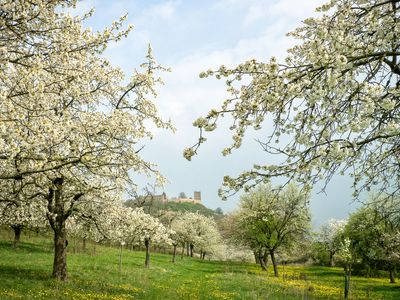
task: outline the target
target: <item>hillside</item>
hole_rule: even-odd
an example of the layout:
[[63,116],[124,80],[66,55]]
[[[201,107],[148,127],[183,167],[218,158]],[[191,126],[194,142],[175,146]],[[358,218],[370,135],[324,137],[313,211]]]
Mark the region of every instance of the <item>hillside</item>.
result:
[[173,211],[190,212],[197,212],[205,216],[209,217],[213,217],[218,219],[224,215],[220,209],[214,210],[208,208],[202,204],[186,202],[178,202],[172,201],[166,202],[162,202],[158,200],[153,199],[151,200],[142,201],[132,200],[125,201],[125,205],[129,207],[142,207],[146,213],[157,216],[164,211],[169,210]]

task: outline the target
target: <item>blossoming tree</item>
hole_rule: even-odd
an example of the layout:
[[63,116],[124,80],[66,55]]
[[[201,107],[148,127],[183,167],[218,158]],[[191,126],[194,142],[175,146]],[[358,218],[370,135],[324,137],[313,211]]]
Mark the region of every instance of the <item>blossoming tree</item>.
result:
[[100,211],[99,216],[95,218],[89,218],[84,215],[81,217],[81,221],[93,228],[95,236],[107,239],[111,241],[116,242],[120,245],[133,244],[144,244],[146,249],[145,267],[150,267],[150,249],[151,243],[167,245],[171,244],[170,236],[175,233],[166,227],[156,218],[144,212],[142,208],[132,208],[124,206],[122,202],[118,203],[114,202],[113,204],[104,206]]
[[[294,185],[290,184],[277,194],[270,185],[261,185],[255,189],[243,195],[240,201],[240,208],[235,217],[240,236],[236,238],[238,242],[248,246],[252,249],[258,252],[265,250],[269,253],[273,265],[275,277],[279,277],[275,254],[284,248],[288,249],[307,238],[310,227],[310,216],[307,203],[309,196],[299,189]],[[262,269],[266,268],[264,259],[260,257],[260,262]]]
[[[29,190],[31,186],[25,186],[22,182],[14,180],[9,180],[4,182],[0,182],[1,186],[0,205],[0,225],[6,225],[11,227],[14,232],[14,238],[13,247],[17,248],[20,241],[21,234],[24,228],[41,229],[48,227],[48,222],[46,216],[46,209],[43,201],[30,201],[28,195],[32,195],[33,191]],[[23,191],[27,189],[29,191]]]
[[[325,13],[317,18],[306,19],[303,26],[288,34],[300,42],[289,50],[285,60],[279,61],[273,57],[267,62],[249,60],[232,69],[222,65],[219,69],[202,72],[199,77],[213,76],[226,79],[229,96],[219,109],[213,109],[205,116],[196,120],[193,125],[200,129],[200,137],[197,143],[184,151],[184,156],[189,159],[198,152],[198,148],[205,140],[204,132],[215,130],[220,119],[227,115],[232,117],[233,144],[222,151],[224,155],[241,146],[243,138],[249,128],[265,130],[265,140],[260,143],[264,151],[278,155],[281,160],[278,164],[255,165],[253,169],[245,172],[234,178],[228,176],[224,178],[225,189],[220,191],[223,197],[244,187],[249,187],[273,177],[282,176],[309,186],[320,180],[328,182],[334,174],[350,173],[354,180],[354,195],[375,185],[383,191],[392,194],[399,190],[400,172],[399,156],[400,116],[400,48],[399,1],[369,0],[331,0],[317,10]],[[268,131],[265,122],[270,122],[274,125]]]
[[329,266],[333,267],[334,263],[334,256],[340,249],[343,242],[344,236],[344,232],[347,221],[343,220],[329,219],[327,223],[322,226],[321,227],[318,237],[318,240],[324,248],[328,251],[329,255]]
[[182,255],[186,244],[190,252],[190,256],[193,256],[194,252],[193,251],[195,247],[200,251],[200,255],[203,260],[207,253],[210,254],[214,248],[214,245],[221,244],[221,237],[216,223],[213,218],[202,215],[198,213],[189,212],[185,212],[173,220],[171,224],[171,228],[175,233],[173,236],[174,240],[182,243]]
[[380,268],[386,268],[389,272],[390,283],[395,283],[396,266],[400,260],[400,199],[396,198],[389,201],[383,197],[373,197],[355,213],[350,216],[347,228],[347,234],[350,241],[355,256],[361,259],[364,264],[370,268],[374,264]]
[[91,13],[78,17],[71,16],[66,10],[75,6],[76,1],[52,0],[16,1],[6,0],[0,10],[0,30],[2,38],[0,45],[0,131],[0,153],[1,163],[0,180],[33,178],[42,192],[41,198],[47,200],[47,216],[54,233],[55,252],[53,270],[53,277],[62,280],[67,280],[66,253],[66,220],[75,213],[80,203],[93,201],[104,193],[121,193],[127,184],[134,185],[129,178],[129,171],[158,175],[152,164],[143,160],[139,154],[142,140],[152,135],[147,126],[150,120],[158,128],[172,128],[170,124],[164,122],[158,117],[156,108],[151,100],[156,96],[155,85],[162,82],[156,72],[166,70],[155,61],[150,48],[140,70],[134,70],[130,79],[125,82],[123,72],[118,68],[112,67],[108,61],[100,55],[111,41],[118,41],[129,33],[130,29],[122,30],[123,17],[101,32],[93,32],[82,27],[82,21],[89,17]]

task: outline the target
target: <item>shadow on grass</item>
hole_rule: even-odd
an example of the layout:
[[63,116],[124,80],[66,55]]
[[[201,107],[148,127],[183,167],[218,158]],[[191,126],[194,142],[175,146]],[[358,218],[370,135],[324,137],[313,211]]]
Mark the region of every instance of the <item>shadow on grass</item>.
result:
[[0,265],[0,272],[2,279],[3,280],[10,279],[17,280],[21,278],[23,278],[23,280],[34,281],[46,281],[51,280],[51,274],[47,271],[28,268],[15,267],[9,266]]
[[0,241],[0,249],[3,251],[11,251],[9,252],[17,251],[33,253],[50,253],[54,250],[51,249],[49,244],[43,243],[44,244],[30,243],[24,242],[19,244],[17,248],[13,248],[12,246],[12,242],[6,241]]

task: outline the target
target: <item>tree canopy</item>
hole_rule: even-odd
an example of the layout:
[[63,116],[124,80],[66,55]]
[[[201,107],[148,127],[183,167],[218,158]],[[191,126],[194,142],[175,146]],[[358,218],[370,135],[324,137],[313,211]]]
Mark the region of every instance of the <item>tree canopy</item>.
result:
[[286,187],[278,194],[273,189],[271,185],[261,185],[241,197],[239,211],[234,215],[235,223],[233,238],[238,242],[248,246],[254,251],[258,253],[265,250],[271,257],[274,268],[275,276],[278,276],[277,264],[275,258],[276,251],[288,250],[298,243],[306,241],[310,228],[310,221],[311,219],[308,208],[308,201],[309,195],[304,193],[295,186],[291,184]]
[[[25,195],[33,190],[28,196],[33,202],[37,197],[46,200],[46,215],[55,234],[55,255],[53,276],[64,281],[67,277],[65,252],[66,248],[66,219],[78,213],[82,217],[82,210],[97,206],[98,202],[120,201],[127,186],[135,186],[128,173],[133,171],[155,176],[159,181],[163,179],[151,163],[144,160],[140,154],[143,139],[152,137],[150,126],[161,128],[172,128],[170,123],[162,121],[152,100],[156,95],[155,86],[163,83],[157,72],[168,70],[156,63],[150,45],[144,63],[132,72],[131,78],[127,79],[121,69],[113,66],[101,55],[111,41],[119,41],[131,31],[132,27],[123,28],[125,15],[102,31],[95,32],[83,26],[83,21],[91,16],[92,11],[82,16],[72,16],[68,11],[75,7],[76,1],[58,0],[44,1],[40,0],[26,1],[5,0],[0,9],[0,180],[18,181]],[[88,209],[93,213],[96,218],[96,209]]]
[[[399,190],[400,172],[399,154],[400,144],[400,42],[399,1],[373,0],[332,0],[318,9],[323,16],[303,20],[303,26],[288,34],[300,42],[289,50],[284,61],[278,61],[274,56],[267,62],[249,60],[232,69],[222,65],[219,69],[202,72],[199,77],[214,76],[218,79],[225,79],[230,97],[224,101],[220,108],[210,110],[207,115],[196,120],[193,125],[201,130],[197,144],[184,150],[184,156],[190,160],[198,151],[199,146],[205,141],[205,132],[215,130],[221,118],[229,115],[233,120],[231,127],[233,143],[222,151],[224,155],[230,154],[232,150],[241,146],[243,138],[250,128],[265,130],[265,140],[260,142],[264,151],[279,155],[281,161],[276,164],[258,165],[234,178],[228,176],[224,178],[225,189],[220,191],[223,196],[268,180],[272,177],[285,177],[289,180],[293,179],[308,187],[321,180],[327,184],[333,175],[349,173],[354,178],[354,197],[361,191],[376,186],[382,191],[392,194]],[[267,122],[273,123],[272,127],[267,129]]]

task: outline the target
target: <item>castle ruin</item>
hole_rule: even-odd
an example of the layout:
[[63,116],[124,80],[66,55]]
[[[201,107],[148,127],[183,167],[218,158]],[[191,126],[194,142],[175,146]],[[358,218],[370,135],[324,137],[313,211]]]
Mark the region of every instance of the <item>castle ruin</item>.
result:
[[201,204],[201,192],[199,191],[194,191],[193,196],[193,198],[189,197],[190,198],[184,198],[176,197],[168,198],[165,192],[160,195],[154,195],[154,199],[164,203],[166,202],[191,203],[197,204]]

